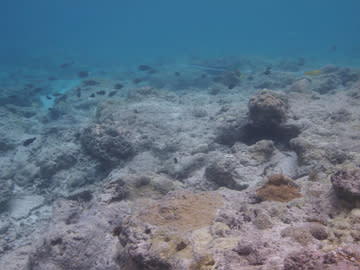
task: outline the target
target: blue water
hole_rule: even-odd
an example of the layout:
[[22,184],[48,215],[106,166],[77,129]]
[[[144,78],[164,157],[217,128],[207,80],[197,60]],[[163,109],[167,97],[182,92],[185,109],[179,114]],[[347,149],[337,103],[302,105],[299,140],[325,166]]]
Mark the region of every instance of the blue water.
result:
[[30,64],[44,66],[71,59],[87,64],[119,65],[158,58],[175,59],[183,57],[253,56],[278,57],[306,57],[325,62],[336,62],[348,65],[358,65],[360,56],[360,21],[359,16],[360,0],[304,0],[300,1],[280,0],[186,0],[179,1],[167,0],[103,0],[64,0],[60,1],[38,0],[0,0],[0,29],[1,35],[0,50],[1,64]]

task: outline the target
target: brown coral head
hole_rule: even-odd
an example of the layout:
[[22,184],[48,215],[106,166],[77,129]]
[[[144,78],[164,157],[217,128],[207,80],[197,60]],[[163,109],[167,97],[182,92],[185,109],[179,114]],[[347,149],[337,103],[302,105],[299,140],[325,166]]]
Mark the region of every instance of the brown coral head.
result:
[[265,184],[260,188],[256,191],[258,197],[259,197],[263,200],[286,202],[293,200],[293,199],[301,197],[300,189],[298,185],[290,178],[283,174],[275,174],[270,176],[266,184]]

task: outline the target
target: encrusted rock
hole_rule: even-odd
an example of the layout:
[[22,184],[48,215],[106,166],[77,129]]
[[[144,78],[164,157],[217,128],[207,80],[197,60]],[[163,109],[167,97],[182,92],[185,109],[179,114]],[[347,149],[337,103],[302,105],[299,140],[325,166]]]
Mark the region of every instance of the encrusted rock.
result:
[[236,165],[233,159],[229,156],[230,157],[226,157],[218,159],[207,167],[205,171],[205,177],[210,181],[214,183],[220,187],[224,186],[230,189],[241,190],[248,188],[248,184],[243,183],[239,183],[237,180]]
[[354,255],[350,248],[339,248],[331,252],[326,253],[319,251],[310,251],[306,250],[289,254],[284,261],[284,266],[283,270],[310,270],[314,269],[331,270],[358,270],[360,266],[358,259],[355,254]]
[[275,149],[275,145],[274,145],[273,141],[269,140],[260,140],[262,141],[258,141],[256,144],[249,147],[249,151],[251,152],[256,160],[263,161],[269,160],[274,153]]
[[285,102],[281,98],[277,97],[279,95],[273,91],[265,89],[256,95],[251,98],[248,105],[249,109],[249,116],[252,121],[254,126],[265,127],[269,127],[278,126],[286,120],[287,106]]
[[292,92],[305,93],[309,91],[310,90],[310,86],[311,82],[308,78],[305,78],[298,80],[292,84],[289,88],[289,91]]
[[347,201],[351,202],[355,201],[360,200],[360,169],[354,168],[356,169],[343,169],[339,170],[332,175],[331,178],[332,185],[338,197]]
[[125,160],[129,158],[133,155],[134,151],[132,144],[116,129],[109,127],[98,125],[94,125],[85,129],[82,134],[81,139],[82,146],[85,148],[88,153],[101,161],[107,165],[113,165],[118,163],[122,160]]
[[3,179],[0,179],[0,213],[6,210],[7,210],[8,204],[12,196],[12,193],[13,185],[11,181]]
[[310,232],[313,237],[319,240],[324,240],[328,238],[328,233],[326,227],[320,224],[316,223],[310,225]]
[[284,237],[289,237],[293,239],[296,242],[302,245],[303,246],[307,246],[311,243],[313,242],[313,238],[311,234],[308,229],[308,228],[301,226],[290,226],[281,231],[281,236]]

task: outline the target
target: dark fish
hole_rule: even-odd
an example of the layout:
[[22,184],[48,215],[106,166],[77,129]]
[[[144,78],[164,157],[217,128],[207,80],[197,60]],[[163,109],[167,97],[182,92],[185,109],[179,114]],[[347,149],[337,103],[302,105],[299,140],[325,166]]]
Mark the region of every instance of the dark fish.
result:
[[106,93],[106,91],[102,90],[98,91],[95,93],[98,95],[105,95]]
[[304,66],[305,64],[305,58],[303,57],[299,57],[297,61],[297,64],[300,66]]
[[152,69],[150,66],[146,65],[139,65],[138,68],[139,71],[148,71]]
[[338,46],[334,45],[330,47],[331,52],[332,51],[336,51],[337,49],[337,47]]
[[119,83],[118,83],[114,85],[114,89],[118,89],[118,90],[123,88],[123,85]]
[[108,97],[113,97],[116,93],[116,91],[111,91],[108,95]]
[[79,99],[81,96],[81,90],[82,89],[78,88],[76,90],[76,95]]
[[201,77],[203,79],[204,79],[208,76],[206,74],[202,74]]
[[157,73],[156,72],[156,70],[155,69],[151,69],[146,73],[151,74]]
[[94,86],[98,84],[98,82],[94,80],[87,80],[83,81],[83,84],[87,86]]
[[215,71],[224,72],[228,71],[228,68],[220,66],[203,65],[201,64],[191,64],[190,66],[206,71]]
[[178,77],[181,75],[179,72],[174,72],[174,75]]
[[52,98],[52,97],[48,95],[45,97],[49,100],[53,99]]
[[65,102],[67,100],[67,96],[68,95],[64,94],[58,98],[57,99],[57,103],[61,102]]
[[94,92],[93,94],[90,95],[91,98],[94,98],[95,96]]
[[32,90],[34,91],[31,92],[38,93],[42,91],[42,88],[38,87]]
[[36,139],[36,137],[32,137],[34,138],[30,138],[24,141],[23,142],[23,146],[27,146],[34,142]]
[[74,61],[70,61],[72,62],[67,62],[62,64],[61,66],[60,64],[60,68],[67,68],[73,65],[74,63]]
[[87,71],[81,71],[78,73],[78,77],[81,78],[85,78],[89,76],[89,72]]
[[134,84],[138,84],[138,83],[142,82],[142,79],[137,78],[136,77],[133,81]]
[[33,84],[29,83],[25,85],[25,88],[33,88]]
[[263,73],[265,75],[270,75],[271,73],[271,67],[269,66],[268,65]]
[[216,76],[218,77],[215,77],[214,76],[213,81],[217,83],[222,81],[222,77]]
[[54,81],[58,79],[54,76],[49,76],[48,79],[50,81]]
[[61,94],[57,92],[52,94],[55,98],[56,97],[61,96]]

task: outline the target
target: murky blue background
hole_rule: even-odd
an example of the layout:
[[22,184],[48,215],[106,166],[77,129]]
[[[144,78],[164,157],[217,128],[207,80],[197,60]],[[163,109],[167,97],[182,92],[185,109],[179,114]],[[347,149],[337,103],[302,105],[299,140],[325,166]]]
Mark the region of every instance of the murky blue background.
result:
[[0,30],[1,34],[0,53],[2,63],[12,63],[24,61],[30,56],[66,58],[76,57],[79,61],[117,63],[123,63],[158,57],[177,57],[193,55],[201,56],[244,55],[287,57],[313,57],[325,59],[331,62],[342,61],[346,64],[353,64],[360,61],[360,23],[359,16],[360,0],[304,0],[300,1],[282,0],[186,0],[179,1],[169,0],[85,0],[0,0]]

